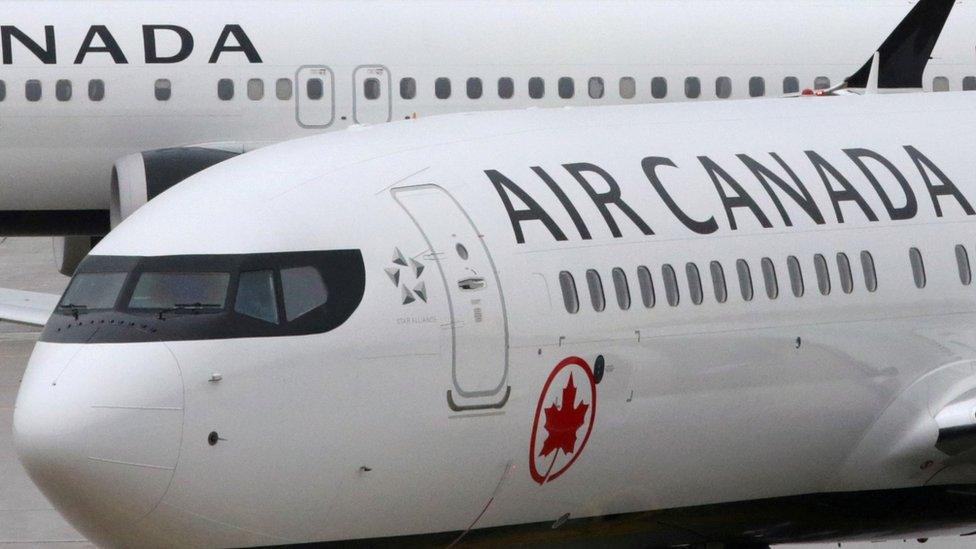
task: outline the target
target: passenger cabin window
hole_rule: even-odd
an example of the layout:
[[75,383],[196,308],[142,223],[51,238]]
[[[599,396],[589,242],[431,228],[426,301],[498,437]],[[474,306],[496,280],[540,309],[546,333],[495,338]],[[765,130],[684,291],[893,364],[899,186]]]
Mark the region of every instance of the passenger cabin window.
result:
[[814,89],[827,89],[831,86],[829,78],[825,76],[817,76],[814,81]]
[[948,78],[944,76],[938,76],[933,79],[933,92],[945,92],[950,91],[950,83]]
[[965,91],[971,91],[976,90],[976,76],[965,76],[962,81],[962,89]]
[[792,293],[796,297],[802,297],[804,294],[804,284],[802,276],[802,271],[800,263],[797,257],[790,255],[787,259],[788,274],[790,279]]
[[699,77],[686,77],[684,84],[684,93],[687,98],[696,98],[700,97],[701,91],[701,83]]
[[600,312],[605,310],[606,304],[604,292],[601,278],[599,274],[596,270],[591,269],[586,272],[586,278],[592,306],[595,311]]
[[967,286],[971,284],[972,280],[972,272],[967,250],[962,244],[955,246],[955,252],[959,274],[959,277],[962,284]]
[[715,95],[719,98],[729,98],[732,94],[732,82],[730,77],[724,76],[717,78],[715,84]]
[[417,87],[416,79],[409,77],[400,79],[399,90],[400,88],[400,98],[407,100],[411,100],[416,97]]
[[263,99],[265,94],[265,87],[264,80],[255,78],[256,79],[249,79],[247,83],[247,95],[250,100],[255,101],[259,101]]
[[791,94],[800,92],[799,80],[796,76],[789,76],[784,78],[783,83],[783,94]]
[[112,309],[115,305],[117,299],[123,288],[128,276],[127,272],[108,272],[104,273],[82,273],[75,276],[61,300],[58,307],[68,312],[73,311],[85,312],[93,310],[101,310]]
[[769,299],[773,300],[778,297],[778,283],[774,263],[770,258],[767,257],[762,259],[761,265],[765,286],[766,293]]
[[914,282],[917,288],[921,289],[925,287],[926,283],[926,276],[921,252],[918,248],[912,247],[909,252],[910,260]]
[[514,95],[515,87],[513,78],[508,77],[503,77],[498,80],[498,96],[502,99],[511,99]]
[[598,77],[591,77],[588,82],[588,94],[591,99],[600,99],[604,97],[605,91],[605,84],[603,79]]
[[852,269],[847,255],[843,253],[838,253],[836,257],[841,286],[842,291],[846,294],[852,294],[854,287]]
[[91,79],[88,84],[88,96],[91,101],[96,102],[102,101],[105,96],[105,82],[100,79]]
[[282,100],[290,100],[293,95],[293,83],[292,79],[283,78],[276,80],[275,90],[277,99]]
[[528,82],[528,87],[529,97],[532,99],[540,99],[544,97],[545,93],[545,83],[542,77],[531,77]]
[[673,307],[676,307],[680,301],[680,297],[676,273],[673,267],[669,263],[662,266],[662,275],[664,282],[666,296],[668,304]]
[[154,88],[154,95],[157,101],[167,101],[171,99],[172,93],[172,85],[170,79],[159,79],[155,81]]
[[42,90],[41,81],[34,79],[26,81],[25,86],[25,94],[27,101],[34,102],[40,101],[42,94]]
[[281,269],[280,274],[281,278],[285,315],[289,322],[310,312],[325,304],[328,299],[328,290],[318,269],[310,266]]
[[316,101],[321,100],[324,96],[324,81],[320,78],[310,78],[306,83],[306,97],[310,100]]
[[760,97],[765,95],[765,82],[764,78],[760,77],[751,77],[749,81],[749,93],[750,97]]
[[451,87],[451,80],[445,77],[440,77],[435,80],[435,94],[436,98],[444,100],[449,98],[452,92]]
[[651,93],[653,98],[658,99],[662,99],[666,97],[668,89],[667,80],[663,77],[654,77],[651,81]]
[[728,295],[724,272],[721,263],[717,261],[712,261],[710,264],[710,270],[715,298],[718,303],[726,303]]
[[65,102],[70,100],[72,96],[72,84],[70,80],[61,79],[63,80],[57,80],[55,90],[56,99],[61,102]]
[[877,289],[877,280],[874,262],[873,258],[870,252],[865,250],[860,253],[861,262],[865,285],[866,289],[870,292],[875,292]]
[[574,97],[575,93],[575,83],[572,77],[563,77],[559,79],[557,84],[559,97],[563,99],[570,99]]
[[656,299],[651,271],[645,266],[639,266],[637,272],[637,276],[643,304],[644,304],[645,308],[653,308],[656,303]]
[[128,305],[128,309],[170,311],[177,314],[182,313],[198,314],[208,312],[217,312],[224,309],[230,280],[230,274],[221,272],[205,273],[145,272],[140,275]]
[[234,80],[224,78],[218,81],[217,90],[218,98],[223,101],[228,101],[234,98],[235,92]]
[[571,314],[576,314],[579,310],[579,303],[577,291],[574,278],[570,272],[562,271],[559,275],[559,279],[564,305],[567,312]]
[[747,302],[752,301],[754,294],[750,268],[748,262],[744,259],[739,259],[736,263],[736,268],[742,299]]
[[377,78],[368,78],[363,81],[363,94],[366,100],[378,100],[381,96],[382,90],[381,81]]
[[635,97],[636,93],[636,80],[632,77],[624,77],[619,80],[619,94],[622,99],[631,99]]
[[628,282],[625,271],[619,267],[612,270],[612,275],[617,303],[621,310],[628,310],[631,305],[631,300]]
[[822,295],[829,295],[831,288],[828,266],[825,257],[821,254],[815,254],[814,259],[814,264],[819,290]]
[[483,84],[481,78],[468,78],[466,82],[466,94],[469,99],[480,99],[483,95]]
[[239,280],[236,301],[234,309],[237,313],[277,325],[279,321],[275,289],[274,270],[263,270],[261,271],[241,272]]
[[688,282],[690,298],[695,305],[699,305],[702,304],[704,295],[700,274],[696,264],[690,262],[686,264],[686,275]]

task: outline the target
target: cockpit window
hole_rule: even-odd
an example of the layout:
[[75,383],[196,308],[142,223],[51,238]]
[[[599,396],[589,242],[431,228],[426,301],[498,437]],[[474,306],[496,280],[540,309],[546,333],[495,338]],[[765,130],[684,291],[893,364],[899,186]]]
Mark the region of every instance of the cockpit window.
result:
[[128,272],[106,272],[104,273],[85,273],[75,276],[59,305],[59,308],[77,310],[90,310],[109,309],[113,308],[126,280]]
[[274,271],[270,270],[241,272],[234,312],[278,325],[278,313],[275,290]]
[[328,298],[328,290],[318,270],[313,267],[298,267],[298,268],[281,269],[281,275],[286,317],[289,322],[304,315],[325,304]]
[[162,310],[167,309],[201,311],[207,310],[218,311],[224,308],[230,280],[230,273],[171,273],[147,272],[141,274],[129,303],[129,309],[141,309]]
[[89,255],[79,266],[60,307],[45,327],[41,341],[72,343],[124,343],[154,341],[176,341],[295,336],[327,333],[343,325],[359,307],[365,293],[366,271],[360,250],[327,250],[271,253],[157,256],[146,257]]

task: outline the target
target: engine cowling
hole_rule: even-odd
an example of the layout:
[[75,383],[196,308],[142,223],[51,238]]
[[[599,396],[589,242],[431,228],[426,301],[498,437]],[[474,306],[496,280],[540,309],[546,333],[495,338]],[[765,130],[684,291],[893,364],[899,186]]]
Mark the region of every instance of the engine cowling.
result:
[[112,228],[156,196],[202,170],[239,155],[246,151],[243,144],[222,144],[213,146],[202,146],[171,148],[154,150],[128,155],[117,160],[113,166],[111,184],[110,223]]

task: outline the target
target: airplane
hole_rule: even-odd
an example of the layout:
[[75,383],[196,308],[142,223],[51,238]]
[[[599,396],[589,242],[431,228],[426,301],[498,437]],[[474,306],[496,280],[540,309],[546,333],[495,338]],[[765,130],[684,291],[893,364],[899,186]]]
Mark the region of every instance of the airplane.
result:
[[776,543],[917,538],[976,532],[976,291],[973,284],[976,146],[969,137],[976,118],[974,95],[952,94],[867,94],[745,101],[550,109],[447,115],[328,133],[263,148],[198,173],[141,208],[105,237],[82,262],[35,348],[16,400],[13,425],[16,453],[47,499],[89,540],[107,546],[240,546],[317,543],[345,546],[559,546],[598,543],[648,547],[764,547]]
[[[93,243],[148,200],[201,169],[267,144],[348,127],[452,112],[776,96],[836,86],[874,50],[912,5],[901,0],[793,2],[774,0],[620,2],[445,1],[385,2],[337,1],[128,1],[74,2],[33,0],[0,2],[0,167],[0,236],[62,236],[59,269],[68,276]],[[929,90],[976,89],[976,67],[970,30],[976,25],[976,11],[962,3],[935,51],[924,85]],[[954,2],[943,0],[929,19],[941,25]]]

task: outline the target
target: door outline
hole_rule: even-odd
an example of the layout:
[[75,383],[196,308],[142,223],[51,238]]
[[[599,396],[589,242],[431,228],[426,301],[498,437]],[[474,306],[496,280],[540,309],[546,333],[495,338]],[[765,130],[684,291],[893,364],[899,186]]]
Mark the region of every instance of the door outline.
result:
[[[506,405],[511,393],[511,387],[507,386],[510,364],[510,339],[507,306],[497,267],[482,235],[467,212],[449,191],[437,184],[422,184],[395,188],[390,191],[393,197],[418,229],[435,261],[447,297],[450,316],[451,340],[451,366],[453,390],[447,390],[448,406],[455,411],[499,409]],[[447,279],[441,260],[425,230],[411,211],[399,198],[398,194],[422,190],[435,190],[444,194],[455,206],[474,232],[488,261],[498,294],[501,311],[504,342],[504,368],[499,384],[493,389],[477,391],[465,391],[460,387],[457,377],[457,322],[452,288]],[[459,404],[454,397],[454,391],[461,398],[483,398],[497,396],[504,390],[501,401],[473,404]]]
[[387,118],[385,122],[392,121],[393,112],[392,109],[393,105],[392,76],[390,71],[385,65],[375,64],[368,64],[364,65],[360,65],[354,68],[352,81],[353,93],[353,119],[355,123],[360,124],[358,107],[360,98],[359,87],[357,80],[357,76],[360,70],[374,68],[382,69],[386,75],[387,109]]
[[[302,65],[296,71],[293,82],[294,83],[295,105],[295,118],[298,125],[303,128],[308,129],[322,129],[327,128],[333,125],[335,121],[336,113],[335,75],[331,68],[325,65]],[[331,114],[328,122],[324,124],[306,124],[301,121],[301,103],[305,95],[304,91],[300,84],[300,79],[302,72],[309,69],[322,69],[328,74],[330,86],[330,98],[331,102],[330,111]]]

